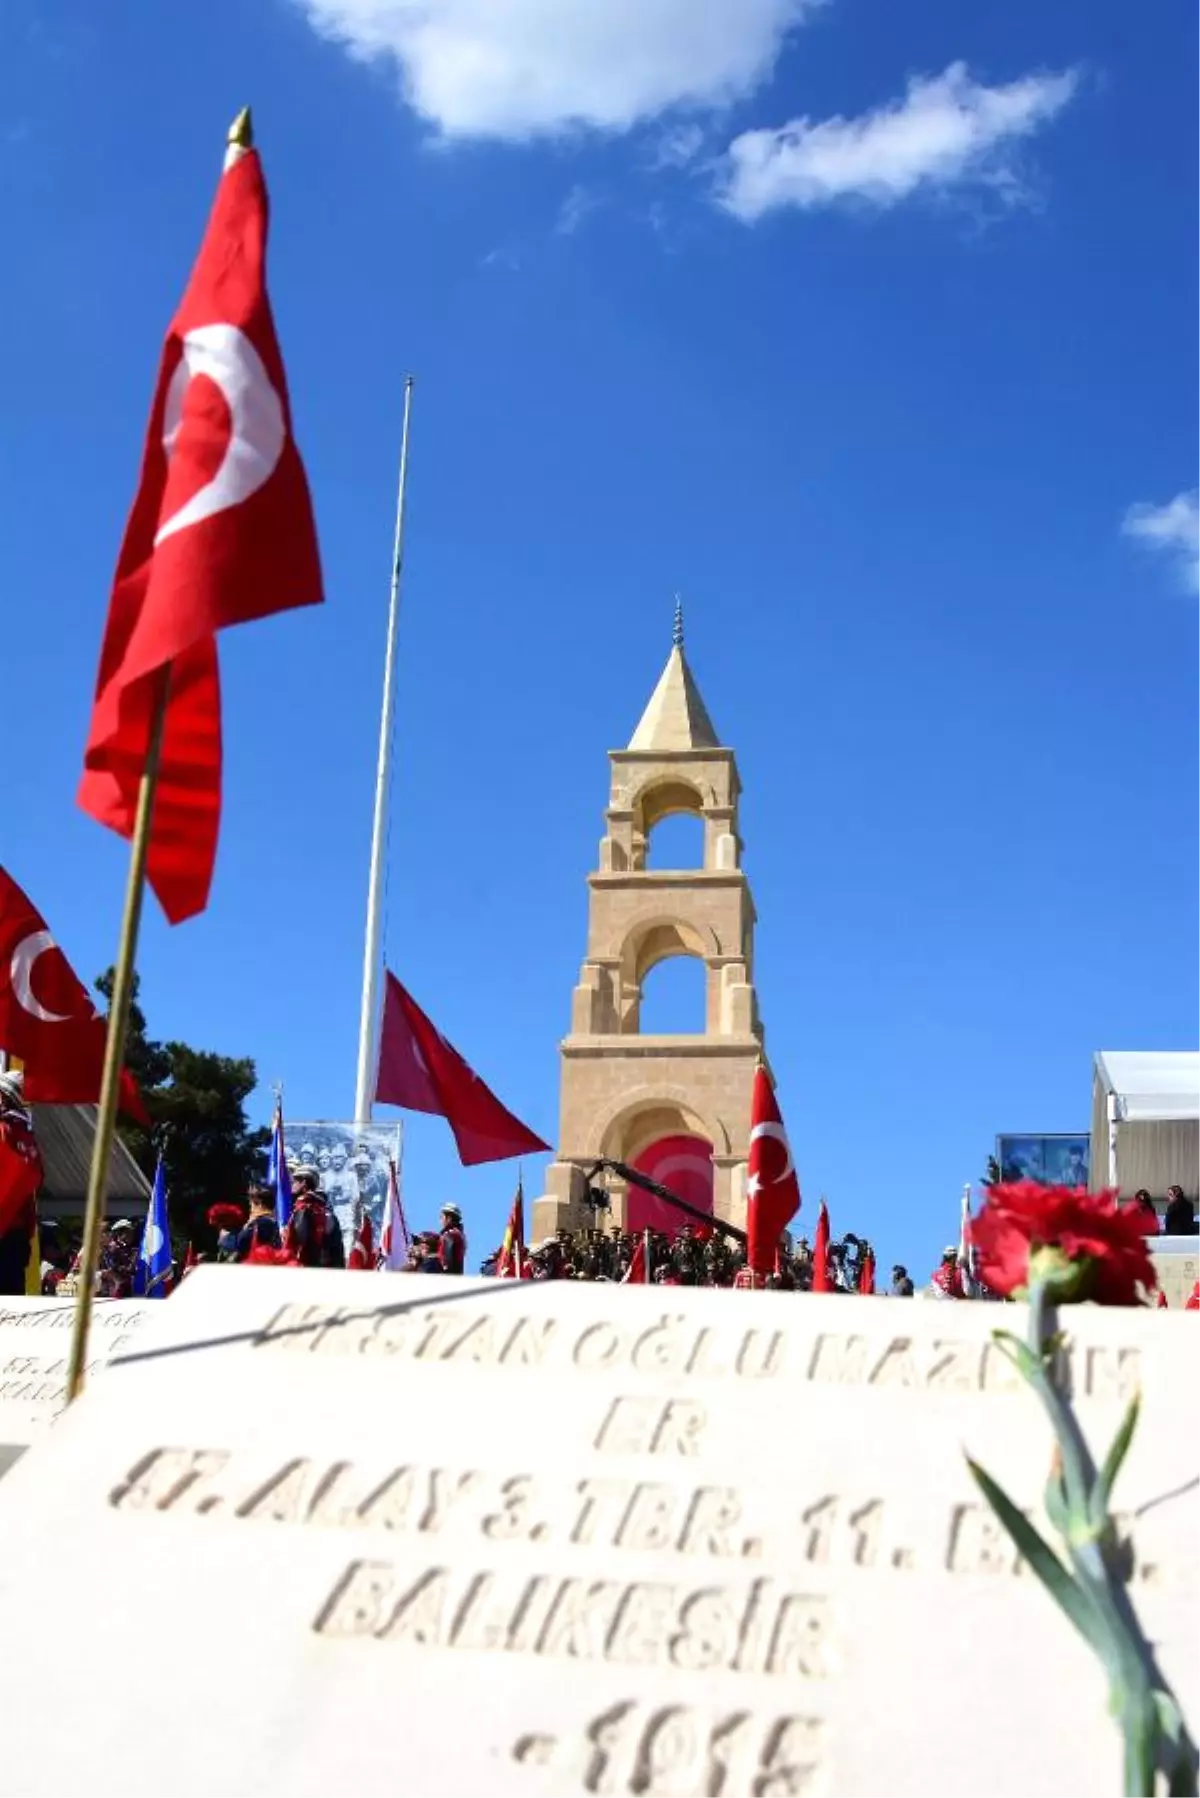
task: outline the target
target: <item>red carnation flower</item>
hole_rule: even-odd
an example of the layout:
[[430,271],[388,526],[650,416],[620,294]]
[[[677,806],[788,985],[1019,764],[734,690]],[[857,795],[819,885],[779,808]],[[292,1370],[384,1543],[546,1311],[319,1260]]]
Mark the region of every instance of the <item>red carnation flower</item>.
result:
[[1089,1299],[1107,1305],[1130,1305],[1142,1302],[1141,1288],[1151,1291],[1158,1281],[1145,1239],[1155,1226],[1136,1206],[1119,1204],[1116,1190],[1093,1193],[1081,1188],[1043,1186],[1029,1180],[989,1187],[983,1210],[968,1224],[969,1238],[979,1256],[979,1272],[989,1288],[1003,1295],[1020,1294],[1034,1276],[1049,1282],[1053,1299]]

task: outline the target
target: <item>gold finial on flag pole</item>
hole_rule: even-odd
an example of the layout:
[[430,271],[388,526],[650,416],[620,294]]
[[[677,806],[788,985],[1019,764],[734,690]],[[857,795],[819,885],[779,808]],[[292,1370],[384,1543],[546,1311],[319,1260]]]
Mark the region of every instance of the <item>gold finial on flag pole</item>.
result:
[[254,144],[251,108],[247,106],[242,108],[231,125],[227,134],[227,147],[224,164],[225,171],[229,170]]

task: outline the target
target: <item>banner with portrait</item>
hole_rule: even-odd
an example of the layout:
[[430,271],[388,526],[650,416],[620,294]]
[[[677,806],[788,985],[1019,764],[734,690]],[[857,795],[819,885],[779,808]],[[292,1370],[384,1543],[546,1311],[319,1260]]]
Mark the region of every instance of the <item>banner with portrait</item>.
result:
[[1040,1184],[1074,1187],[1087,1186],[1089,1175],[1090,1139],[1086,1134],[1053,1133],[1040,1135],[997,1135],[996,1156],[1004,1183],[1030,1179]]
[[317,1169],[320,1185],[339,1222],[348,1249],[354,1234],[361,1205],[368,1211],[378,1243],[389,1188],[390,1164],[394,1162],[399,1172],[402,1140],[401,1124],[367,1125],[329,1121],[284,1121],[284,1149],[289,1166],[309,1165]]

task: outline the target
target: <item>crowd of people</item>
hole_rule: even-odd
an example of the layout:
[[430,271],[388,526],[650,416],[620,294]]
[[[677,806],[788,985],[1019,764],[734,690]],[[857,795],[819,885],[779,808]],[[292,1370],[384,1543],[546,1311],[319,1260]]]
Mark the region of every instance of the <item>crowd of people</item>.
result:
[[[807,1292],[813,1288],[815,1267],[813,1250],[806,1238],[780,1242],[772,1271],[760,1277],[750,1274],[743,1243],[717,1228],[683,1222],[673,1236],[656,1230],[635,1234],[619,1227],[560,1231],[516,1256],[520,1269],[505,1267],[502,1249],[483,1261],[480,1271],[486,1275],[512,1271],[524,1278],[622,1282],[645,1280],[655,1284],[727,1287],[759,1285],[772,1289]],[[875,1292],[875,1255],[867,1239],[848,1233],[842,1240],[829,1243],[826,1261],[827,1290],[846,1292]],[[903,1267],[892,1272],[906,1283],[911,1296],[912,1286]]]
[[[482,1261],[480,1274],[534,1280],[643,1281],[655,1284],[874,1294],[882,1290],[895,1297],[918,1296],[906,1266],[894,1265],[886,1288],[877,1285],[875,1253],[868,1241],[852,1232],[815,1250],[806,1237],[782,1237],[770,1272],[756,1274],[748,1265],[742,1236],[684,1218],[673,1234],[650,1230],[638,1234],[619,1227],[564,1230],[527,1248],[514,1239]],[[391,1243],[377,1244],[369,1208],[360,1201],[353,1208],[353,1238],[348,1248],[329,1189],[337,1172],[330,1154],[328,1169],[315,1160],[290,1165],[291,1213],[281,1226],[276,1193],[266,1185],[251,1186],[244,1203],[218,1203],[207,1212],[215,1249],[189,1244],[182,1264],[174,1264],[172,1284],[204,1261],[240,1264],[265,1264],[461,1275],[467,1271],[467,1242],[461,1211],[454,1203],[442,1207],[438,1229],[403,1235],[398,1254]],[[135,1295],[141,1228],[122,1218],[103,1230],[95,1289],[98,1297],[125,1298]],[[51,1218],[40,1221],[41,1289],[45,1295],[71,1296],[76,1288],[81,1252]],[[920,1296],[952,1300],[993,1298],[962,1246],[948,1245]],[[1132,1201],[1145,1215],[1147,1232],[1180,1237],[1198,1232],[1195,1205],[1173,1184],[1161,1212],[1145,1188]],[[0,1075],[0,1109],[10,1121],[24,1113],[19,1075]],[[24,1291],[24,1259],[14,1251],[11,1281],[0,1265],[0,1291]],[[36,1214],[31,1203],[17,1233],[28,1244]]]

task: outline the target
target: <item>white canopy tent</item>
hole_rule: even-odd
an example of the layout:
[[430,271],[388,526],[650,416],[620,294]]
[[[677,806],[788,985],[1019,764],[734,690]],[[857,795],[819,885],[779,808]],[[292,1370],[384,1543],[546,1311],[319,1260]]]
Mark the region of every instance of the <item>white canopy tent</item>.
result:
[[1117,1185],[1125,1197],[1144,1186],[1158,1199],[1175,1182],[1195,1201],[1200,1184],[1200,1051],[1102,1051],[1095,1054],[1091,1135],[1090,1184],[1094,1190]]

